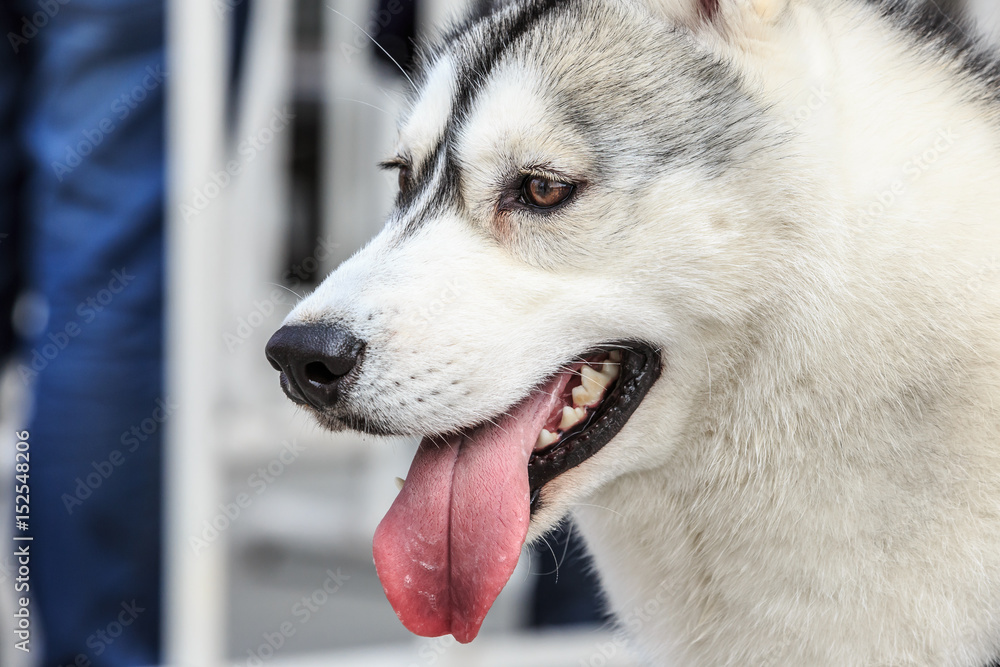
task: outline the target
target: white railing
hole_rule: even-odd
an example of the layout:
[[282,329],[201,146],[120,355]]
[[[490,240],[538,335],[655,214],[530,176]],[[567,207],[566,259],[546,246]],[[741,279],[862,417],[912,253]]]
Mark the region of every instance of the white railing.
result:
[[227,87],[226,24],[212,3],[201,0],[173,0],[168,7],[169,71],[172,77],[168,108],[169,175],[167,245],[168,250],[167,307],[167,391],[181,406],[166,428],[165,597],[165,658],[170,665],[215,665],[223,658],[225,625],[223,616],[225,551],[221,547],[196,556],[187,543],[222,500],[222,473],[225,463],[217,446],[221,434],[216,417],[224,369],[217,349],[215,332],[220,331],[222,294],[217,287],[224,282],[218,256],[225,240],[227,195],[222,190],[193,217],[182,216],[183,206],[194,205],[195,192],[203,192],[210,175],[225,163],[225,96]]

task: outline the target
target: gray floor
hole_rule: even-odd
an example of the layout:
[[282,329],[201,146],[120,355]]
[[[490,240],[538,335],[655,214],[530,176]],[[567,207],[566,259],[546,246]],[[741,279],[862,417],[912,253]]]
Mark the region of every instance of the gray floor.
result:
[[[259,647],[268,633],[280,632],[283,623],[290,623],[294,633],[288,637],[282,653],[325,651],[406,641],[408,637],[383,596],[364,536],[374,531],[370,517],[353,514],[358,504],[351,501],[364,495],[363,460],[327,461],[306,458],[284,468],[281,475],[260,494],[247,481],[254,472],[253,466],[232,472],[229,498],[247,492],[254,502],[229,529],[229,655],[246,662],[249,652]],[[338,592],[328,595],[323,585]]]
[[[330,556],[283,553],[278,550],[263,549],[236,554],[231,575],[229,653],[236,661],[245,662],[253,651],[266,641],[265,635],[280,632],[282,623],[290,623],[295,633],[288,637],[284,652],[305,653],[356,648],[408,642],[412,638],[396,618],[383,595],[371,561],[360,561],[343,554]],[[331,570],[342,579],[349,576],[335,595],[314,595],[331,576],[326,571]]]

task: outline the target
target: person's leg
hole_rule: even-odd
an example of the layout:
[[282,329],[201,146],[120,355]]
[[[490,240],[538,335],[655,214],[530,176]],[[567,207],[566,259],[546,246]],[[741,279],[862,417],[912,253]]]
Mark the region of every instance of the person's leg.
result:
[[[94,666],[155,664],[159,659],[161,514],[161,433],[172,403],[162,390],[164,142],[164,9],[162,0],[74,0],[49,3],[59,9],[32,40],[37,62],[23,94],[29,102],[23,127],[31,163],[25,215],[33,228],[27,262],[31,288],[45,297],[49,311],[46,331],[30,344],[19,371],[35,390],[35,408],[31,426],[32,465],[33,601],[43,619],[46,638],[45,665],[68,665],[83,654]],[[38,11],[38,2],[21,2],[24,14]]]

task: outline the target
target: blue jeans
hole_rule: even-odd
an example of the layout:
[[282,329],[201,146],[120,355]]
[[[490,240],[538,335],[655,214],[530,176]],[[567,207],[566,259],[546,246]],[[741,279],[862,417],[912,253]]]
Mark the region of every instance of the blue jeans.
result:
[[174,402],[163,393],[163,321],[164,89],[169,80],[164,55],[164,4],[162,0],[15,0],[0,9],[5,44],[0,44],[0,223],[0,356],[13,347],[7,315],[18,282],[41,297],[42,329],[20,348],[15,368],[35,399],[29,423],[31,450],[32,613],[45,627],[44,665],[83,665],[82,656],[94,666],[150,665],[159,662],[161,516],[161,434]]

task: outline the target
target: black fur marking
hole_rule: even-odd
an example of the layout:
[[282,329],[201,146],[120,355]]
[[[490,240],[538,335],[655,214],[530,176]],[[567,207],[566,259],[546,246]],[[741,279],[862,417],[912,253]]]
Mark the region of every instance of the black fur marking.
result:
[[454,159],[454,151],[451,147],[450,142],[446,142],[441,146],[444,153],[445,164],[441,179],[433,200],[435,204],[443,208],[453,206],[461,208],[463,204],[459,195],[461,191],[461,171]]
[[429,201],[425,203],[420,210],[416,210],[414,205],[435,182],[438,168],[447,149],[447,141],[441,141],[433,154],[421,165],[420,172],[424,175],[419,178],[405,191],[400,191],[394,206],[399,213],[399,218],[407,220],[396,241],[400,242],[411,236],[435,215],[443,211],[449,206],[457,203],[460,182],[458,174],[446,164],[437,187]]
[[523,6],[521,11],[511,16],[501,12],[486,18],[483,23],[493,23],[489,30],[493,38],[492,42],[484,44],[468,66],[459,76],[461,84],[455,97],[451,124],[449,130],[453,131],[455,126],[467,113],[475,97],[503,55],[538,23],[556,8],[568,4],[563,0],[537,0]]

